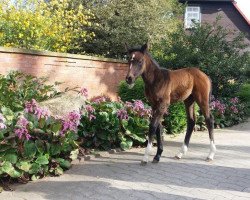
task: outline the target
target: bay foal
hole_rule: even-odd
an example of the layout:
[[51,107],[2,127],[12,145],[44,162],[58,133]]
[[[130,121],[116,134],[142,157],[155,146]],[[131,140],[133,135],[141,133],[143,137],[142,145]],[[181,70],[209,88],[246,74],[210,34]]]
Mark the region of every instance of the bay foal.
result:
[[128,49],[126,45],[129,56],[129,69],[126,77],[126,81],[129,85],[133,85],[134,81],[141,75],[145,85],[145,95],[149,102],[152,108],[152,116],[149,128],[148,137],[148,142],[142,162],[143,166],[148,162],[150,151],[152,147],[152,143],[153,135],[156,134],[157,144],[157,152],[153,160],[154,163],[159,162],[163,149],[161,133],[162,135],[162,128],[161,121],[164,114],[170,104],[179,101],[184,101],[187,115],[187,128],[184,142],[179,153],[176,154],[175,158],[180,159],[185,155],[188,149],[189,141],[195,125],[195,120],[194,103],[196,102],[200,108],[203,115],[204,115],[209,134],[210,142],[210,151],[206,160],[209,161],[213,160],[216,149],[214,142],[213,125],[213,118],[210,112],[209,106],[211,93],[211,82],[208,76],[197,68],[186,68],[173,71],[161,68],[159,66],[147,51],[147,43],[140,48]]

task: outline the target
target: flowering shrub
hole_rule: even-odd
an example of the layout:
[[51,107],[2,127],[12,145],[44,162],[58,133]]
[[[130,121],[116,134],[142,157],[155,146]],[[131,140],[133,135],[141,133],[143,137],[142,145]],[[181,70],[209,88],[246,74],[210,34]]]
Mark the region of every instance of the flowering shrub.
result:
[[5,76],[0,74],[0,94],[4,94],[5,95],[0,95],[0,106],[4,106],[9,108],[13,111],[19,111],[23,110],[25,101],[29,101],[32,99],[36,99],[37,101],[41,101],[49,99],[54,97],[60,93],[56,91],[55,86],[59,83],[56,83],[52,85],[45,84],[46,80],[46,78],[38,78],[31,75],[27,75],[17,71],[13,71],[11,72]]
[[34,180],[48,174],[58,175],[62,174],[64,169],[67,169],[71,166],[70,161],[77,158],[78,152],[78,145],[76,141],[78,139],[77,130],[80,120],[80,113],[75,111],[69,113],[66,117],[55,117],[51,116],[47,109],[39,107],[36,101],[33,99],[30,101],[25,103],[25,108],[23,112],[15,113],[8,108],[2,106],[0,113],[0,178],[8,176],[15,178],[21,178],[25,180],[33,179]]
[[245,119],[246,114],[245,111],[245,105],[236,97],[232,98],[228,98],[216,99],[212,99],[211,104],[211,110],[214,117],[215,127],[222,127],[220,128],[231,126],[237,124],[241,122]]
[[128,149],[134,144],[142,144],[146,141],[145,136],[148,129],[149,122],[149,118],[151,111],[149,108],[146,108],[142,101],[138,100],[133,102],[134,103],[128,102],[124,103],[120,101],[118,102],[113,102],[109,99],[103,96],[95,97],[91,101],[87,101],[85,105],[82,110],[82,117],[79,132],[80,137],[84,138],[83,146],[87,147],[105,149],[115,148],[119,146],[123,149]]

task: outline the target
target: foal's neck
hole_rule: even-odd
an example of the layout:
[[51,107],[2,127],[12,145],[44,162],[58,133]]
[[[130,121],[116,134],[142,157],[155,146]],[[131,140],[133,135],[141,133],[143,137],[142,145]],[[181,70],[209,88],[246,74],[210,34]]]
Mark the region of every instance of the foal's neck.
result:
[[157,73],[160,71],[160,68],[157,62],[153,59],[149,53],[146,53],[147,58],[146,59],[146,65],[145,70],[142,75],[142,77],[144,81],[145,84],[148,85],[153,84],[154,81]]

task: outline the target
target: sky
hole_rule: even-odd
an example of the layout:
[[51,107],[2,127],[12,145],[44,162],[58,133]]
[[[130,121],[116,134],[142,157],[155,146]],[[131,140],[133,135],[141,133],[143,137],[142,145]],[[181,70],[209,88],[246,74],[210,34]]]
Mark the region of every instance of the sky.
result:
[[234,0],[236,1],[238,6],[242,11],[246,17],[250,20],[250,0]]

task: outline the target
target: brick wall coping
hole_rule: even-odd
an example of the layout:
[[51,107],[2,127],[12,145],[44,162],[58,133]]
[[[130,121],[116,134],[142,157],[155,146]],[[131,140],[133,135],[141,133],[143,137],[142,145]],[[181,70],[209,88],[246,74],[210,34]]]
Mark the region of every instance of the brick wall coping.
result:
[[31,50],[19,48],[1,47],[0,48],[0,52],[4,53],[23,54],[34,55],[41,56],[56,57],[69,58],[73,59],[90,60],[99,61],[103,62],[122,63],[127,63],[127,61],[123,60],[114,59],[110,58],[104,58],[92,56],[81,55],[77,54],[61,53],[54,52],[48,51]]

